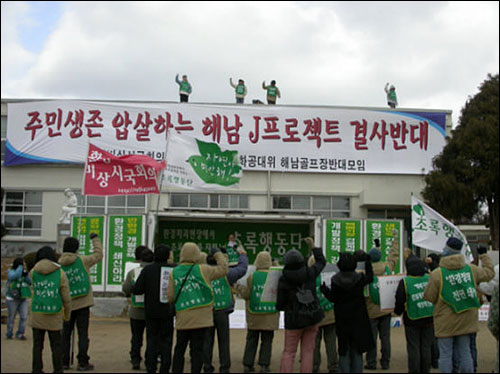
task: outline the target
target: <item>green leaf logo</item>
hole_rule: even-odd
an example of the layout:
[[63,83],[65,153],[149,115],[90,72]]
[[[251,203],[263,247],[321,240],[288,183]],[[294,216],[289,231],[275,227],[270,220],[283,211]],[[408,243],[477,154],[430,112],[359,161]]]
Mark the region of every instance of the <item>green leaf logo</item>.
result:
[[425,215],[423,208],[420,204],[418,204],[413,206],[413,210],[419,215],[421,216]]
[[194,155],[189,157],[188,161],[195,172],[205,183],[211,184],[215,184],[223,186],[230,186],[239,182],[240,178],[240,174],[242,169],[239,162],[238,152],[229,150],[222,152],[219,146],[215,143],[208,143],[196,139],[199,151],[201,155]]

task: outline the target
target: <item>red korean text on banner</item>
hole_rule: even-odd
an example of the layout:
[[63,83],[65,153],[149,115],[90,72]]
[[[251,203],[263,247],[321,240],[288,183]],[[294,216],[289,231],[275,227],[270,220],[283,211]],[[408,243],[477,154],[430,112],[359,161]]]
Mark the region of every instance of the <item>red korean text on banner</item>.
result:
[[144,155],[130,155],[118,157],[97,147],[93,144],[89,144],[88,156],[86,161],[85,170],[83,192],[84,195],[104,196],[113,195],[132,195],[155,194],[159,194],[158,179],[161,170],[167,165],[165,161],[159,162],[148,156]]

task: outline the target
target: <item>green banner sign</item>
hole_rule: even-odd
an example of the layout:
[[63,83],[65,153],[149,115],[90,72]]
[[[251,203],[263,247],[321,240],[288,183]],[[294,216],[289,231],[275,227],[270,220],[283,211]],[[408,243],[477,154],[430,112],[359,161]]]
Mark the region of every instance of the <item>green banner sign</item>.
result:
[[374,239],[379,239],[381,248],[380,248],[382,255],[381,261],[385,261],[391,249],[393,240],[393,231],[395,228],[398,232],[400,257],[395,270],[395,274],[399,274],[401,270],[401,266],[402,246],[401,247],[402,228],[401,221],[393,220],[365,220],[365,250],[368,251],[375,246]]
[[138,246],[143,244],[143,216],[117,215],[112,215],[108,217],[108,237],[107,254],[108,258],[107,265],[107,286],[119,286],[120,288],[125,277],[125,264],[131,261],[135,261],[135,250]]
[[[89,236],[90,233],[95,233],[99,235],[104,247],[104,216],[72,216],[72,237],[79,239],[79,249],[78,253],[81,255],[89,255],[95,252],[94,251]],[[91,284],[97,286],[103,286],[103,280],[102,261],[89,269]]]
[[247,252],[250,264],[254,262],[256,255],[261,251],[266,250],[270,252],[272,257],[283,263],[283,257],[286,252],[294,248],[300,250],[304,255],[308,255],[308,248],[303,239],[310,235],[309,224],[285,223],[222,222],[202,221],[176,221],[164,220],[159,222],[159,242],[169,245],[174,251],[175,262],[179,261],[180,249],[184,243],[189,241],[197,243],[202,251],[208,252],[209,248],[226,246],[228,233],[234,233],[241,242]]
[[337,263],[338,261],[340,252],[347,252],[354,253],[356,250],[361,249],[362,242],[361,237],[362,231],[361,220],[328,219],[324,221],[324,231],[325,235],[324,239],[325,247],[325,255],[328,263]]

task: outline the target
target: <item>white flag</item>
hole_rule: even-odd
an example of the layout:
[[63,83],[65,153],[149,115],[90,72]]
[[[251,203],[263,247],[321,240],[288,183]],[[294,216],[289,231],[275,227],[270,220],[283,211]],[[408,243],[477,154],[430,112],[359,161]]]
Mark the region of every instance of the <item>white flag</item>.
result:
[[423,202],[412,195],[412,239],[413,245],[421,247],[432,251],[441,253],[445,247],[447,241],[449,237],[454,237],[459,239],[464,243],[462,253],[468,263],[473,260],[472,252],[466,238],[457,227]]
[[222,150],[218,144],[205,142],[198,139],[179,134],[175,131],[169,131],[166,158],[167,164],[163,178],[163,184],[183,188],[198,190],[217,190],[221,189],[234,188],[239,186],[239,181],[242,175],[242,170],[237,150]]

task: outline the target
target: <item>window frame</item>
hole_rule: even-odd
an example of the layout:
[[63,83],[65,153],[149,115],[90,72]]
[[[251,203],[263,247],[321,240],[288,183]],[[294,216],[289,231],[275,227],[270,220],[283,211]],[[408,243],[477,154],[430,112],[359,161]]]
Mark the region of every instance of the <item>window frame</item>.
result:
[[[38,238],[42,237],[43,219],[43,191],[27,190],[5,190],[4,197],[2,203],[2,216],[1,221],[7,231],[6,236],[14,238]],[[21,227],[13,227],[7,226],[6,216],[15,217],[20,217],[21,221]],[[22,200],[21,204],[8,204],[7,202],[8,194],[22,194]],[[34,193],[39,194],[40,204],[27,204],[26,193]],[[37,221],[39,218],[39,226],[29,228],[25,227],[26,217],[37,217]],[[20,206],[22,210],[20,211],[9,211],[8,208],[12,206]],[[29,211],[28,207],[37,207],[37,211]],[[8,231],[20,231],[20,233],[12,233]],[[32,235],[25,235],[30,232],[35,233]]]

